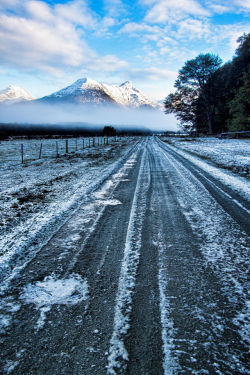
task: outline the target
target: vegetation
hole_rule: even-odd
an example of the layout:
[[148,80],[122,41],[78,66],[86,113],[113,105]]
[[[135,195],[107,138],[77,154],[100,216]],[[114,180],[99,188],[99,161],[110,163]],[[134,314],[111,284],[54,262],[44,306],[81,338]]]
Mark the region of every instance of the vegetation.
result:
[[116,134],[116,129],[112,126],[106,126],[104,127],[102,132],[104,136],[115,136]]
[[166,113],[175,113],[183,129],[190,132],[196,132],[210,134],[219,133],[223,131],[239,131],[250,130],[250,121],[249,117],[250,107],[249,101],[250,95],[250,34],[241,36],[238,40],[239,46],[232,61],[221,66],[222,61],[219,57],[211,54],[200,54],[194,59],[187,61],[179,73],[175,83],[176,91],[167,97],[164,104]]

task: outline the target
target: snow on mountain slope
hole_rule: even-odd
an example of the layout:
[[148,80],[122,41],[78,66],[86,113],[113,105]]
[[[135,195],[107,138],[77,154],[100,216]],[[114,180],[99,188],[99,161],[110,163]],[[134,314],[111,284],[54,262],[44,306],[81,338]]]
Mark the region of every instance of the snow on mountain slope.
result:
[[0,90],[0,102],[14,102],[30,100],[34,100],[34,97],[27,91],[24,88],[12,85],[9,86],[9,87],[3,90]]
[[159,108],[159,105],[146,97],[141,91],[133,87],[132,83],[128,81],[120,85],[121,86],[103,84],[88,78],[84,78],[78,80],[71,85],[41,99],[42,100],[48,102],[57,102],[64,101],[76,103],[97,104],[116,104],[131,107],[144,107]]

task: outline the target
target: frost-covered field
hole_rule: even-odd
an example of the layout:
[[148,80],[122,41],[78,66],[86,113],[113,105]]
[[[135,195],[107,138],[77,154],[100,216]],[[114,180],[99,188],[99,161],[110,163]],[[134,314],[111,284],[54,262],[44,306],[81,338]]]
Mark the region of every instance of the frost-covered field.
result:
[[[33,151],[38,149],[39,140],[17,140],[1,142],[0,194],[0,263],[1,267],[9,263],[12,258],[26,249],[38,244],[47,238],[50,231],[58,226],[76,206],[78,202],[117,167],[117,160],[126,153],[138,139],[125,137],[117,141],[109,139],[111,143],[93,146],[93,140],[85,139],[85,145],[84,150],[80,145],[79,140],[73,139],[69,140],[69,153],[59,152],[59,157],[55,157],[55,140],[43,140],[43,147],[44,157],[31,161]],[[22,143],[27,160],[22,164],[19,160],[14,158],[15,154],[13,150],[20,150]],[[65,145],[65,141],[59,140],[58,144]]]
[[170,143],[176,147],[183,150],[194,154],[209,161],[218,166],[224,168],[231,170],[236,173],[239,173],[246,176],[250,176],[250,140],[236,139],[221,139],[209,137],[205,138],[169,138],[161,137],[161,139]]

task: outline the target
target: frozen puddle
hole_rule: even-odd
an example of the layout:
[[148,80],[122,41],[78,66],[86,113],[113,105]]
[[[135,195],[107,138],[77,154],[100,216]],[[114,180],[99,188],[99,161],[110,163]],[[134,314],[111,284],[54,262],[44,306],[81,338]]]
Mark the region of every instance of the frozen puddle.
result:
[[39,281],[31,284],[27,284],[20,296],[21,300],[28,304],[35,304],[37,309],[40,310],[40,316],[38,320],[36,328],[38,329],[42,328],[45,322],[46,313],[51,309],[52,305],[74,305],[88,298],[88,286],[87,281],[81,278],[80,275],[72,274],[71,277],[63,279],[57,279],[55,275],[50,276],[46,277],[43,281]]

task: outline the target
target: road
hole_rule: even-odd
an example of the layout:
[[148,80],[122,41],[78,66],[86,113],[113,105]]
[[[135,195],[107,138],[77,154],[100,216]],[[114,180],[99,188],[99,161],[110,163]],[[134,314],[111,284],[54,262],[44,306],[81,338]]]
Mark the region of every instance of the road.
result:
[[[13,277],[2,299],[5,303],[6,316],[11,315],[11,321],[1,336],[1,373],[20,375],[79,375],[126,374],[137,375],[206,374],[250,374],[247,358],[249,348],[247,298],[249,215],[249,203],[235,192],[191,163],[155,137],[141,139],[120,171],[102,187],[88,198],[59,230]],[[61,299],[60,291],[65,294],[65,300]],[[75,290],[67,286],[75,284]],[[58,280],[64,280],[60,287]]]

